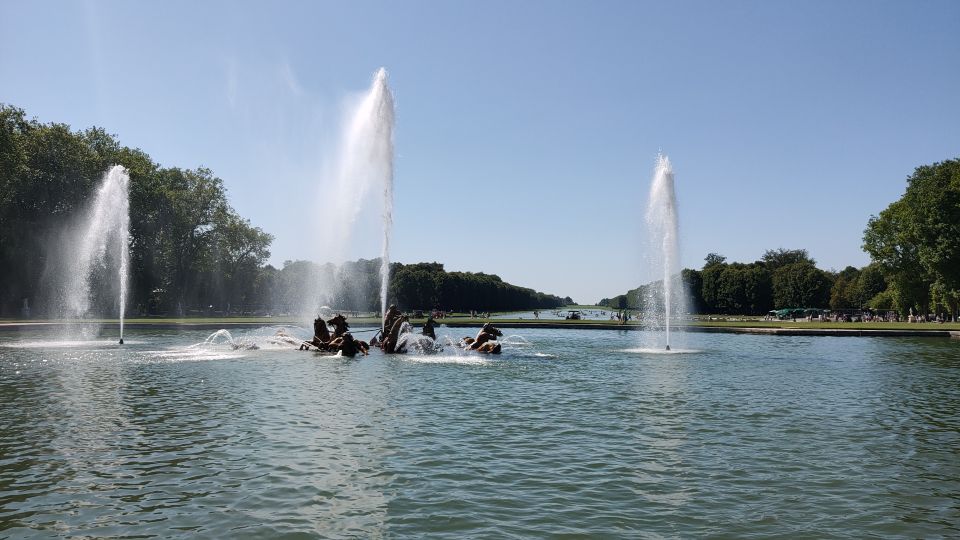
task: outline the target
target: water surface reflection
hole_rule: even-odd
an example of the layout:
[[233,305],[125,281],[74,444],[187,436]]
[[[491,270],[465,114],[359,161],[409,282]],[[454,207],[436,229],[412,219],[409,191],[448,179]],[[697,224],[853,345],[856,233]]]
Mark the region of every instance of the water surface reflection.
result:
[[[637,335],[619,331],[525,330],[508,342],[501,357],[467,357],[450,351],[431,357],[373,355],[362,359],[327,357],[279,348],[244,351],[188,347],[203,341],[204,333],[141,332],[123,348],[93,343],[44,348],[42,336],[0,336],[0,536],[194,536],[271,537],[300,534],[327,537],[470,537],[584,534],[627,537],[641,533],[668,536],[957,536],[960,522],[960,342],[947,340],[840,338],[689,334],[684,345],[700,353],[676,355],[637,354]],[[270,332],[251,331],[247,337],[257,339]]]

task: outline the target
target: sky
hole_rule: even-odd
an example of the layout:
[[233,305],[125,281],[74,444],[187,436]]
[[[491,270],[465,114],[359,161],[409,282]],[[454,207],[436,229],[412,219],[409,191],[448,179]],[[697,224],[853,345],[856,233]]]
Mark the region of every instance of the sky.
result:
[[[98,125],[167,167],[210,167],[224,182],[233,208],[273,236],[271,263],[324,257],[303,246],[324,232],[323,220],[331,203],[317,188],[336,157],[344,109],[368,88],[377,69],[385,66],[396,102],[394,220],[390,259],[405,263],[438,261],[449,270],[493,273],[512,283],[590,303],[619,294],[658,277],[646,262],[645,206],[657,153],[669,155],[675,170],[683,267],[700,268],[707,253],[720,253],[730,261],[753,262],[769,249],[806,249],[823,270],[868,264],[861,246],[866,221],[902,195],[914,167],[960,156],[960,1],[657,1],[564,1],[246,2],[242,1],[62,2],[0,0],[0,102],[19,107],[42,122],[63,122],[77,129]],[[379,257],[379,210],[363,209],[353,255]]]

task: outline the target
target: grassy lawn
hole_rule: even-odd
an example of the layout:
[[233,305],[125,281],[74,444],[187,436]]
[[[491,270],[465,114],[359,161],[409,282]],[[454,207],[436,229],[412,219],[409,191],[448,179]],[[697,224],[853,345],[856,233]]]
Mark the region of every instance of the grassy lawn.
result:
[[[731,316],[730,318],[717,317],[713,320],[698,320],[681,322],[677,326],[744,328],[844,329],[849,330],[946,330],[960,331],[960,323],[890,323],[870,322],[848,323],[792,321],[768,321]],[[226,326],[237,324],[289,325],[303,326],[312,323],[312,319],[302,319],[298,317],[210,317],[166,318],[153,317],[125,319],[125,323],[143,325],[195,324],[210,325],[222,324]],[[532,327],[540,325],[559,326],[564,325],[610,327],[620,326],[615,321],[603,320],[543,320],[511,318],[504,318],[493,321],[497,323],[512,323],[528,325]],[[459,314],[435,321],[439,325],[446,323],[480,325],[489,320],[480,317],[472,318],[467,314]],[[0,318],[0,324],[21,323],[69,323],[74,321],[52,319],[48,320]],[[376,317],[350,317],[349,322],[354,325],[378,325],[381,321]],[[88,319],[83,322],[98,324],[117,324],[119,319]],[[418,324],[423,322],[425,318],[411,318],[411,323]],[[637,321],[632,321],[625,326],[636,326],[641,324]]]
[[701,321],[686,323],[694,326],[717,327],[782,328],[819,329],[879,330],[960,330],[960,323],[913,323],[901,322],[897,323],[877,322],[858,322],[854,323],[832,322],[809,322],[747,320]]

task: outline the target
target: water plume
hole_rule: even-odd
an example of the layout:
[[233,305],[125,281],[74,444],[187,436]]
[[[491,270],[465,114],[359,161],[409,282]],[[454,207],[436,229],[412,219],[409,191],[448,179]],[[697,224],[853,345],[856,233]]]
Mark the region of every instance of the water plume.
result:
[[[378,202],[382,203],[381,224],[382,239],[380,273],[381,288],[380,301],[381,313],[386,310],[390,260],[389,255],[393,216],[394,148],[394,100],[388,84],[386,69],[380,68],[376,73],[368,90],[346,115],[332,186],[319,195],[323,215],[323,223],[319,234],[324,240],[320,253],[338,262],[343,261],[354,238],[361,212]],[[320,286],[320,293],[327,293],[327,297],[337,297],[336,291],[322,290],[328,288]],[[312,309],[314,313],[320,301],[320,294],[315,294]],[[379,201],[370,199],[373,190],[379,191]]]
[[679,225],[672,164],[667,156],[658,154],[650,190],[646,218],[650,242],[648,255],[653,271],[661,275],[660,291],[651,298],[641,299],[644,306],[644,320],[647,325],[664,328],[666,350],[670,350],[671,336],[671,321],[677,311],[685,310],[687,305],[686,294],[679,275]]
[[[116,164],[107,171],[80,226],[64,257],[66,268],[62,292],[62,315],[69,319],[83,319],[90,315],[93,299],[102,291],[94,290],[94,283],[105,289],[116,291],[120,324],[120,341],[122,345],[129,270],[129,175],[124,167]],[[109,276],[115,271],[116,281],[111,280]]]

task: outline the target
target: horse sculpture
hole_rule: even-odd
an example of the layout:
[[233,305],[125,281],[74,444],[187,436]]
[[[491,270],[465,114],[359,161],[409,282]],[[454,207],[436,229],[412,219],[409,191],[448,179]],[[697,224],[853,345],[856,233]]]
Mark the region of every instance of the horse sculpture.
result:
[[[344,356],[352,357],[359,353],[367,355],[370,347],[366,342],[354,339],[348,330],[349,326],[346,322],[346,318],[342,314],[339,314],[325,322],[321,317],[314,320],[314,337],[309,341],[305,341],[300,344],[300,350],[310,350],[311,346],[321,352],[338,352]],[[333,325],[335,334],[331,337],[327,324]]]
[[473,350],[486,353],[497,354],[501,354],[501,344],[496,342],[497,336],[502,336],[502,332],[490,323],[486,323],[480,330],[475,338],[466,337],[461,341],[461,345],[468,350]]
[[429,317],[424,324],[422,331],[422,335],[426,336],[430,338],[435,341],[436,340],[435,327],[435,322],[433,317]]
[[391,354],[404,352],[402,348],[398,348],[398,343],[401,329],[404,323],[409,322],[409,317],[405,315],[400,315],[394,319],[389,332],[381,341],[381,347],[385,353]]
[[349,329],[349,325],[346,321],[346,317],[339,313],[332,318],[326,321],[326,324],[332,326],[334,329],[333,338],[337,338],[343,336]]
[[300,345],[300,350],[310,350],[311,345],[319,350],[325,350],[332,338],[331,337],[325,321],[319,317],[314,320],[313,326],[314,330],[314,335],[311,340],[302,342]]

